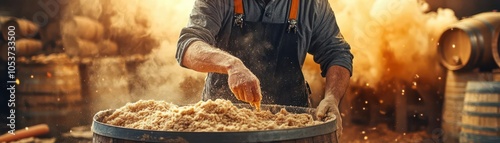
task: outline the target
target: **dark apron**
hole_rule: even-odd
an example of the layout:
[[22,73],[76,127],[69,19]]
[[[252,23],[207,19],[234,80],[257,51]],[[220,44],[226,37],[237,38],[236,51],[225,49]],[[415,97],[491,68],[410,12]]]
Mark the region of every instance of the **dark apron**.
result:
[[[262,104],[273,104],[299,106],[308,107],[308,92],[301,68],[298,56],[298,34],[292,32],[288,32],[289,23],[278,24],[254,22],[245,21],[242,27],[234,26],[232,28],[229,41],[227,43],[219,43],[215,46],[239,58],[251,72],[257,76],[261,83],[262,95]],[[209,73],[206,80],[205,87],[203,91],[203,100],[213,99],[226,99],[230,100],[234,103],[241,103],[233,94],[229,88],[227,80],[228,76],[225,74]]]

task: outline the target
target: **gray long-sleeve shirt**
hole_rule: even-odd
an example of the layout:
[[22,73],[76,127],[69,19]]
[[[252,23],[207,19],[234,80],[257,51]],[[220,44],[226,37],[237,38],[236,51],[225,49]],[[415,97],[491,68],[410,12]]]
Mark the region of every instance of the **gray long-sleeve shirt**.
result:
[[[350,51],[350,45],[343,39],[336,21],[335,16],[327,0],[302,0],[300,3],[298,18],[298,29],[297,33],[299,37],[299,61],[302,66],[307,52],[314,56],[314,61],[320,64],[322,72],[322,76],[325,76],[329,67],[336,65],[344,67],[350,71],[352,76],[352,62],[353,56]],[[212,45],[217,45],[217,41],[228,41],[233,26],[234,14],[234,7],[233,0],[196,0],[194,7],[190,16],[188,26],[182,29],[178,43],[176,58],[182,67],[182,58],[186,49],[192,42],[200,40]],[[243,0],[245,15],[245,21],[269,23],[287,23],[288,20],[290,0],[272,0],[267,4],[262,0]]]

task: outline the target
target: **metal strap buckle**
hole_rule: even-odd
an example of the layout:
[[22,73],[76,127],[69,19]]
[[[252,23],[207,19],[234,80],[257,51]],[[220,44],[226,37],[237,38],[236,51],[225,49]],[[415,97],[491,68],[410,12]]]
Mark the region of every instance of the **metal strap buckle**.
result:
[[288,21],[289,25],[288,29],[288,33],[290,33],[291,29],[292,31],[293,29],[294,33],[297,33],[297,20],[293,19]]
[[236,18],[234,20],[234,24],[239,27],[242,28],[243,26],[243,21],[244,23],[243,18],[244,15],[242,14],[237,14],[233,17]]

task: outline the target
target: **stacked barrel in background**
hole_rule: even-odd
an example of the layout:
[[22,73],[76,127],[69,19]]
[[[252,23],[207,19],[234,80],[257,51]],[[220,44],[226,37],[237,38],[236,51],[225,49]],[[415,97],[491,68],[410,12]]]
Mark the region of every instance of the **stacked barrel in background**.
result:
[[84,57],[93,57],[112,56],[118,54],[118,49],[116,43],[109,40],[104,40],[104,28],[102,24],[90,18],[80,16],[76,16],[62,22],[61,33],[64,47],[67,54],[71,56]]
[[[104,38],[104,26],[96,20],[89,17],[79,16],[75,16],[61,21],[61,31],[62,43],[65,50],[65,53],[72,57],[77,57],[82,59],[80,66],[80,71],[82,74],[82,81],[83,95],[85,96],[84,101],[88,108],[86,112],[92,112],[94,107],[92,104],[94,99],[98,97],[98,95],[108,93],[103,91],[113,90],[108,88],[114,84],[102,85],[99,86],[95,84],[98,83],[102,80],[115,80],[108,77],[113,74],[116,76],[121,75],[122,72],[105,74],[109,76],[98,77],[99,71],[92,67],[95,64],[99,64],[102,59],[117,58],[118,52],[118,47],[114,42]],[[108,66],[108,69],[115,69],[125,63],[121,62],[119,63],[112,63],[102,66]],[[115,89],[115,91],[128,91],[128,87],[125,88]],[[108,72],[104,72],[100,74],[107,73]],[[107,70],[110,71],[116,71],[114,70]]]
[[[129,74],[129,72],[134,72],[137,66],[143,60],[142,56],[151,52],[154,46],[146,47],[142,47],[137,44],[143,42],[151,44],[151,37],[143,33],[142,38],[130,39],[130,35],[124,34],[120,36],[115,36],[128,32],[124,31],[117,31],[111,27],[110,23],[103,22],[110,18],[104,15],[99,19],[83,16],[74,16],[61,21],[61,29],[62,43],[66,54],[72,57],[77,57],[81,59],[80,64],[80,70],[82,81],[82,93],[84,96],[84,102],[89,108],[86,109],[88,113],[93,114],[98,111],[111,108],[116,108],[130,101],[130,87],[129,80],[133,80],[134,74]],[[108,104],[103,104],[103,101],[109,101]],[[140,58],[132,58],[136,55]],[[108,100],[113,99],[113,101]]]
[[[493,104],[477,104],[463,101],[468,99],[472,101],[480,97],[473,94],[480,86],[485,84],[472,85],[474,89],[467,83],[476,82],[483,82],[500,81],[500,74],[498,68],[500,65],[499,35],[500,31],[500,13],[496,12],[485,12],[462,20],[443,33],[439,41],[438,47],[438,51],[442,65],[449,69],[446,82],[445,97],[443,108],[443,121],[442,126],[445,133],[444,141],[447,142],[463,142],[482,142],[481,138],[489,137],[500,139],[500,112],[493,113],[496,116],[481,116],[485,114],[468,114],[472,112],[465,111],[470,104],[481,106],[490,106],[494,108],[500,109],[499,103]],[[486,119],[495,121],[495,124],[485,124],[476,120],[484,120]],[[485,134],[481,129],[487,129],[490,133]],[[473,108],[477,110],[482,108]],[[488,115],[494,115],[489,112]]]
[[[38,54],[42,51],[43,46],[41,40],[35,38],[39,37],[38,33],[39,29],[38,25],[35,24],[25,19],[21,19],[6,17],[2,17],[4,18],[0,18],[1,28],[2,33],[2,37],[4,41],[8,41],[9,34],[8,36],[9,27],[14,27],[15,35],[14,33],[16,44],[16,56],[32,56]],[[7,42],[3,42],[1,46],[2,50],[1,56],[3,60],[7,60]]]
[[[52,134],[57,134],[62,132],[66,132],[72,127],[80,125],[84,121],[81,117],[82,102],[80,74],[79,75],[78,64],[70,61],[52,61],[40,62],[36,61],[26,62],[18,59],[25,58],[29,59],[36,55],[52,54],[62,52],[62,48],[52,43],[57,43],[55,37],[47,37],[47,35],[53,35],[52,30],[47,31],[48,26],[41,28],[36,24],[25,19],[9,18],[4,19],[1,24],[2,38],[5,41],[0,50],[2,51],[1,57],[3,62],[7,60],[7,46],[8,37],[14,35],[15,38],[16,76],[18,82],[16,88],[16,108],[18,128],[44,123],[50,126]],[[15,27],[14,33],[8,34],[9,28],[11,31]]]
[[[52,129],[52,135],[59,135],[64,132],[68,132],[70,127],[91,124],[91,117],[97,111],[122,105],[129,101],[121,97],[128,96],[134,88],[128,82],[133,81],[138,84],[147,82],[138,78],[135,73],[138,66],[144,62],[145,56],[158,46],[159,42],[148,33],[148,21],[139,17],[132,23],[126,23],[131,26],[127,28],[113,26],[112,18],[117,14],[105,0],[102,6],[104,12],[98,16],[87,15],[82,9],[74,8],[67,4],[60,4],[61,12],[49,19],[46,24],[38,25],[25,19],[0,16],[0,41],[1,61],[6,62],[6,29],[10,26],[16,26],[16,55],[18,70],[19,87],[18,106],[22,111],[18,112],[23,118],[21,122],[27,124],[19,124],[17,128],[21,128],[38,123],[48,123]],[[28,1],[12,1],[21,3],[25,9],[14,12],[16,17],[32,17],[36,12],[43,11],[38,5],[34,5]],[[94,104],[93,100],[111,100],[108,104]],[[82,108],[84,105],[92,108]]]
[[[0,17],[0,31],[1,61],[5,62],[7,58],[8,27],[14,25],[16,34],[16,55],[17,77],[19,81],[16,102],[20,119],[17,129],[46,122],[51,128],[51,135],[58,136],[76,126],[87,125],[91,124],[91,117],[97,111],[110,108],[117,108],[101,104],[93,104],[95,100],[105,100],[114,99],[113,104],[117,106],[125,104],[128,100],[120,97],[128,96],[130,87],[128,80],[135,80],[132,74],[126,74],[130,71],[135,71],[136,66],[144,60],[144,55],[149,54],[157,44],[150,35],[144,34],[134,38],[134,34],[127,31],[117,31],[111,27],[109,22],[103,25],[108,18],[104,14],[99,20],[83,16],[76,16],[61,20],[55,20],[42,27],[28,20],[9,17]],[[90,108],[81,108],[85,106]]]

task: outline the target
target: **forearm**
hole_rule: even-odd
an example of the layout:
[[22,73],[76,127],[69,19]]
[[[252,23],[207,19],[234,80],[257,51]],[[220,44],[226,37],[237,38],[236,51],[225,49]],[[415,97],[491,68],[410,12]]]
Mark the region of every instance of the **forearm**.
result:
[[228,85],[232,92],[238,100],[243,100],[241,101],[247,102],[256,107],[257,110],[260,110],[260,101],[262,100],[262,96],[260,86],[260,82],[256,76],[247,68],[246,68],[241,60],[234,56],[217,48],[215,48],[206,43],[200,41],[196,41],[191,43],[187,48],[182,58],[182,64],[188,68],[201,72],[212,72],[224,74],[228,74]]
[[332,66],[328,69],[326,77],[325,94],[325,98],[333,98],[337,105],[340,101],[346,92],[347,88],[348,88],[350,80],[350,74],[349,70],[343,67],[339,66]]
[[213,47],[205,42],[199,41],[195,41],[188,46],[182,58],[182,64],[187,67],[196,71],[203,72],[212,72],[224,74],[227,74],[230,69],[235,66],[240,66],[244,64],[237,58],[228,53],[221,50]]

